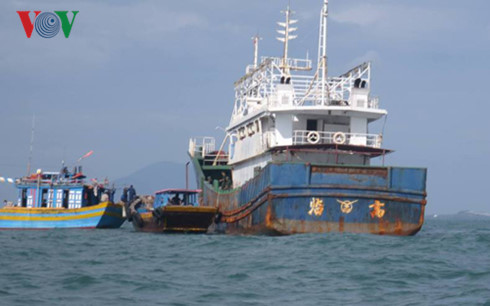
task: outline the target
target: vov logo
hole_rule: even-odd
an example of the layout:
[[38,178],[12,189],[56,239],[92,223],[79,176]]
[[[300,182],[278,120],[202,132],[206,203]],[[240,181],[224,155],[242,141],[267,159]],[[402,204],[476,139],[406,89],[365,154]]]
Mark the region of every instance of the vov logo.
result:
[[32,21],[29,15],[31,11],[17,11],[18,15],[19,15],[26,34],[27,38],[30,38],[32,34],[34,27],[39,36],[46,38],[51,38],[57,35],[61,27],[66,38],[68,38],[74,23],[76,15],[80,12],[78,11],[72,11],[73,15],[71,22],[69,20],[67,15],[69,11],[60,11],[48,12],[34,11],[35,14],[34,21]]

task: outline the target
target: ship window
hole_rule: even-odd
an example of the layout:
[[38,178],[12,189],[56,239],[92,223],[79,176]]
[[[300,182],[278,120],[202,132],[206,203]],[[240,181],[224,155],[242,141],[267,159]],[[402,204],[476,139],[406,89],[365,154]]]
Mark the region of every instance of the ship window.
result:
[[245,138],[246,136],[245,131],[245,127],[240,128],[238,131],[240,141],[241,140]]
[[21,198],[21,207],[27,207],[27,189],[22,189]]
[[63,200],[62,207],[64,208],[68,208],[69,194],[69,190],[63,190]]
[[47,198],[48,190],[46,189],[42,189],[41,203],[41,207],[47,207]]
[[307,122],[307,130],[310,131],[317,131],[318,120],[317,122],[317,120],[308,119]]

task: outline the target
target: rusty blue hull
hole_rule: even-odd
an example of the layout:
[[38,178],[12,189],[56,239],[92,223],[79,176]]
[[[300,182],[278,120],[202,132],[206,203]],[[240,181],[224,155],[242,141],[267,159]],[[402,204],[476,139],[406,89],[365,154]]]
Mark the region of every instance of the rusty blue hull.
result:
[[228,233],[272,234],[283,235],[299,233],[348,232],[394,235],[415,235],[423,226],[426,201],[426,180],[427,170],[422,168],[322,165],[283,163],[270,163],[261,172],[246,184],[236,189],[228,191],[220,190],[201,179],[202,189],[202,205],[218,207],[220,213],[216,221],[218,230]]

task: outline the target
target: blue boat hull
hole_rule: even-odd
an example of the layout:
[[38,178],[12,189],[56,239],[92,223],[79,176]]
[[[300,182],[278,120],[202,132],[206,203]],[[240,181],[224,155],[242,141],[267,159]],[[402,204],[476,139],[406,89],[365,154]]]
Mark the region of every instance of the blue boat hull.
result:
[[255,178],[239,188],[231,191],[217,190],[207,183],[203,182],[203,192],[202,205],[217,206],[222,214],[216,219],[219,223],[217,229],[227,233],[251,233],[280,234],[340,232],[367,233],[393,235],[415,235],[423,226],[426,201],[426,169],[389,167],[369,167],[280,163],[267,165]]
[[125,220],[122,212],[123,206],[107,202],[96,205],[82,208],[74,209],[44,208],[23,208],[19,207],[9,208],[4,208],[0,209],[0,229],[41,229],[64,228],[119,228]]

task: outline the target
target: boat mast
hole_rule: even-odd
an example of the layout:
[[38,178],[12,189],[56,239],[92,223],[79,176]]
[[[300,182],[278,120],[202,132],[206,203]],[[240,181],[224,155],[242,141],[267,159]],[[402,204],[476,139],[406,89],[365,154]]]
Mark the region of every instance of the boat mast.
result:
[[328,105],[328,81],[327,79],[328,75],[327,52],[327,41],[328,35],[327,31],[328,11],[328,0],[324,0],[324,4],[321,12],[320,21],[319,39],[318,56],[318,69],[320,69],[320,78],[321,86],[320,84],[321,96],[321,105]]
[[289,40],[294,40],[298,36],[289,34],[297,30],[297,28],[289,27],[294,24],[299,20],[291,20],[291,16],[294,12],[290,10],[289,4],[286,11],[282,11],[280,12],[285,13],[286,17],[286,23],[280,22],[276,23],[280,26],[284,28],[284,30],[276,30],[280,34],[285,36],[283,37],[277,37],[278,40],[284,43],[284,47],[282,63],[281,67],[284,74],[289,75],[290,71],[288,64],[288,56]]
[[253,37],[252,38],[254,46],[254,69],[257,69],[258,65],[258,56],[259,40],[263,40],[262,39],[257,32],[257,34]]
[[35,114],[33,114],[32,121],[31,137],[30,144],[30,149],[28,161],[27,169],[27,173],[28,177],[30,175],[32,158],[33,150],[33,146],[35,131]]

